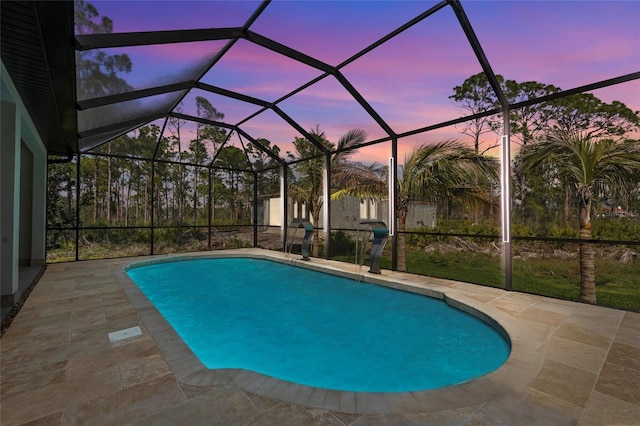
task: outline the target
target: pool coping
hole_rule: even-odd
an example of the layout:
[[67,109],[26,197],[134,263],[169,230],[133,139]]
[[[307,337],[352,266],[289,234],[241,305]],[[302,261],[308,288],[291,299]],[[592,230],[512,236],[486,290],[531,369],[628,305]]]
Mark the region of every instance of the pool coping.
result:
[[[468,295],[455,286],[456,282],[452,281],[385,270],[380,276],[348,270],[355,267],[347,263],[313,258],[310,262],[288,256],[283,253],[259,249],[241,249],[241,250],[165,255],[129,264],[114,271],[119,282],[179,382],[190,386],[203,387],[226,385],[234,385],[246,391],[269,398],[316,408],[353,414],[419,413],[429,411],[449,410],[483,403],[528,387],[541,368],[544,358],[543,350],[544,338],[533,338],[525,323],[490,305]],[[285,381],[248,370],[238,369],[209,369],[203,365],[164,318],[125,272],[131,268],[179,260],[219,257],[248,257],[275,261],[355,279],[365,282],[435,297],[492,325],[511,342],[511,352],[509,358],[500,368],[484,376],[458,385],[429,390],[406,392],[348,392],[318,388]],[[499,289],[478,286],[479,293],[507,292]]]

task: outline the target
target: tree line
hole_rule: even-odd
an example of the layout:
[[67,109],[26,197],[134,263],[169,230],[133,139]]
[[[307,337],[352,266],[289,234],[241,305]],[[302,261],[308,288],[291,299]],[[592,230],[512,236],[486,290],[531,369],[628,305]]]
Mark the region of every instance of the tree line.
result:
[[[76,182],[76,162],[49,164],[49,226],[75,226],[75,202],[78,195],[80,225],[84,227],[107,226],[147,226],[151,225],[152,199],[155,226],[181,225],[208,225],[210,214],[212,223],[251,223],[254,174],[248,166],[250,161],[254,168],[274,167],[270,159],[249,142],[246,151],[233,145],[222,146],[223,129],[200,125],[196,138],[185,143],[179,132],[160,139],[160,128],[152,123],[80,156],[79,182]],[[279,191],[279,170],[263,172],[258,180],[259,193],[271,193]],[[151,161],[158,142],[165,149],[159,149],[155,159]]]

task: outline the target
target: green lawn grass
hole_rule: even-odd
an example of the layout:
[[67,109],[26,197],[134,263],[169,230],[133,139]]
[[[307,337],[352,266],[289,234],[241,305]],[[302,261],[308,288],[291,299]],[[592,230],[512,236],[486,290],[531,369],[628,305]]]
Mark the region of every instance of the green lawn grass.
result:
[[[418,252],[410,252],[407,256],[407,270],[412,273],[467,282],[495,287],[504,287],[504,282],[501,257],[487,254],[465,252],[441,254]],[[580,280],[578,263],[577,259],[569,260],[541,258],[524,259],[514,259],[512,265],[512,286],[514,290],[569,300],[578,300]],[[598,305],[633,311],[640,311],[640,279],[638,275],[640,264],[638,260],[624,263],[609,259],[596,259],[596,282]],[[390,258],[381,258],[381,267],[390,268]]]
[[454,279],[460,281],[478,283],[494,287],[504,287],[504,275],[502,271],[501,260],[499,257],[475,253],[428,253],[414,252],[407,255],[407,268],[408,272],[443,278]]

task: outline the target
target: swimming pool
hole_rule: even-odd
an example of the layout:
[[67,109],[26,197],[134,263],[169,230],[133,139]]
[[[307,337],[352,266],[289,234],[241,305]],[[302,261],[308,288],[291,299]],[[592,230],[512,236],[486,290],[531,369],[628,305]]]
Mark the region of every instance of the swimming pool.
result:
[[491,372],[504,363],[509,354],[509,343],[497,330],[475,317],[432,298],[295,267],[271,261],[246,258],[216,258],[163,263],[130,269],[127,273],[206,367],[211,369],[241,368],[296,383],[327,389],[363,392],[401,392],[430,389],[461,383]]

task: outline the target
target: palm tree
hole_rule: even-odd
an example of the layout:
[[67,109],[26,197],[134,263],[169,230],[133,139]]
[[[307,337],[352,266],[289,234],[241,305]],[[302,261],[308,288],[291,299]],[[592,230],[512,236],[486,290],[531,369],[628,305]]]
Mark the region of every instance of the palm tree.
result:
[[[296,160],[304,160],[297,164],[299,176],[298,180],[289,186],[289,197],[298,202],[305,203],[309,210],[314,228],[313,245],[313,256],[318,256],[319,239],[318,228],[319,218],[323,205],[322,190],[323,186],[322,181],[325,165],[325,156],[319,147],[307,139],[296,137],[294,143],[295,153],[288,153],[290,158]],[[330,162],[332,168],[346,161],[356,150],[345,151],[349,148],[365,141],[368,135],[361,129],[354,129],[341,136],[336,145],[326,139],[325,133],[317,127],[310,131],[310,136],[318,143],[323,146],[329,151],[336,153],[331,154]]]
[[[409,206],[412,201],[424,201],[439,204],[456,200],[472,204],[486,203],[486,186],[498,177],[498,164],[496,160],[475,152],[475,150],[456,141],[449,140],[432,144],[426,144],[416,147],[406,159],[397,183],[397,201],[396,208],[398,223],[398,270],[406,271],[406,245],[405,236],[402,231],[406,231],[406,220]],[[365,167],[342,168],[343,181],[349,183],[340,191],[335,193],[335,197],[350,195],[360,197],[382,198],[387,195],[386,176]]]
[[[571,183],[575,186],[579,204],[579,240],[589,240],[592,238],[592,230],[593,193],[597,186],[611,190],[623,188],[633,182],[640,180],[640,151],[637,141],[627,140],[598,139],[585,135],[578,131],[557,131],[541,142],[526,147],[523,153],[523,166],[526,170],[535,171],[547,167],[557,173],[559,177]],[[591,243],[583,241],[579,245],[579,257],[581,281],[580,290],[580,300],[592,304],[596,304],[594,249]]]

